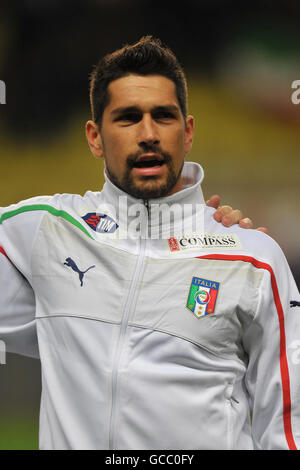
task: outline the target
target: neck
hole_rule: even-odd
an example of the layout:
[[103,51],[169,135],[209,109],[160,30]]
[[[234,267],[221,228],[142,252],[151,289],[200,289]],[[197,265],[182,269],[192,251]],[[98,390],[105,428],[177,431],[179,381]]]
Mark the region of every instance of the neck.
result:
[[174,194],[182,190],[183,188],[183,179],[181,175],[180,176],[177,182],[173,187],[168,193],[167,196],[173,195]]

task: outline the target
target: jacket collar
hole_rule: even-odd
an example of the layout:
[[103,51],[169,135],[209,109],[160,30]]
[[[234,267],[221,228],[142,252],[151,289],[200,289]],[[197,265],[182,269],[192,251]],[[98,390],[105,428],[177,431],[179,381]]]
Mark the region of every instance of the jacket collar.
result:
[[[198,163],[192,162],[185,162],[182,171],[183,189],[169,196],[159,198],[149,199],[148,202],[149,207],[153,204],[157,205],[164,204],[172,204],[176,203],[183,204],[194,203],[203,204],[205,203],[201,187],[201,183],[204,177],[204,170]],[[133,204],[145,204],[144,200],[135,198],[113,184],[108,178],[104,171],[105,181],[102,193],[106,200],[106,201],[118,206],[120,197],[126,197],[128,202],[128,207]]]
[[100,213],[103,208],[103,204],[113,209],[113,215],[111,210],[109,211],[113,217],[115,216],[119,226],[123,230],[128,230],[129,226],[136,226],[136,232],[142,231],[141,227],[147,225],[147,230],[151,229],[151,233],[159,233],[160,238],[164,232],[177,231],[176,227],[181,231],[182,219],[194,219],[195,214],[199,213],[199,206],[203,207],[205,203],[201,187],[201,183],[204,177],[204,173],[203,169],[198,163],[192,162],[185,162],[182,172],[183,185],[183,189],[169,196],[158,198],[154,198],[147,201],[135,198],[120,189],[113,184],[104,173],[106,182],[101,193],[101,202],[98,208]]

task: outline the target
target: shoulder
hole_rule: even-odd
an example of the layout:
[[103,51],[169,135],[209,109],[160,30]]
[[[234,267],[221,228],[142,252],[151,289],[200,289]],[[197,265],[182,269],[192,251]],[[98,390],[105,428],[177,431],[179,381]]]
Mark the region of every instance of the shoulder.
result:
[[241,228],[237,223],[229,227],[226,227],[214,220],[213,215],[215,209],[211,208],[207,208],[206,212],[205,221],[208,231],[211,229],[212,233],[229,237],[231,236],[234,241],[232,246],[231,253],[253,258],[269,264],[273,264],[285,258],[283,251],[277,242],[270,236],[262,232],[252,229],[247,229]]
[[5,207],[0,207],[0,223],[17,215],[27,213],[28,216],[32,216],[47,212],[58,216],[58,211],[67,211],[75,212],[83,210],[95,204],[100,193],[89,191],[84,195],[64,193],[60,193],[49,196],[48,195],[42,196],[37,196],[23,200]]

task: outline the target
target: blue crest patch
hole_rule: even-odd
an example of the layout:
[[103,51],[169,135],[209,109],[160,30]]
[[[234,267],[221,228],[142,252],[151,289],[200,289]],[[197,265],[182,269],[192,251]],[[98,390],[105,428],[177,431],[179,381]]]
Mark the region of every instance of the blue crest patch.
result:
[[82,217],[82,218],[89,226],[90,228],[99,233],[114,233],[117,229],[119,227],[117,223],[109,216],[107,214],[95,213],[89,213]]
[[220,284],[219,282],[209,280],[201,278],[194,276],[191,283],[187,301],[186,306],[197,318],[199,318],[215,312],[216,302]]

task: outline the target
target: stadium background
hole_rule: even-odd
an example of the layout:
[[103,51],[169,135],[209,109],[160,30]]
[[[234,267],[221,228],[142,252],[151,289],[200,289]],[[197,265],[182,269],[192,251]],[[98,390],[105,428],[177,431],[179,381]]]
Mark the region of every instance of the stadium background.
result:
[[[204,192],[207,197],[214,193],[221,194],[223,204],[231,204],[252,218],[256,226],[267,226],[270,234],[281,244],[300,286],[300,157],[300,107],[291,102],[292,82],[300,78],[300,42],[299,29],[300,5],[298,1],[255,1],[239,2],[216,0],[155,1],[139,0],[30,0],[8,1],[4,0],[0,22],[0,79],[6,82],[6,104],[0,106],[0,205],[4,206],[35,195],[60,192],[83,193],[88,189],[99,190],[103,182],[103,165],[94,159],[89,151],[84,134],[84,123],[90,118],[88,94],[88,77],[92,67],[102,55],[149,33],[159,37],[173,49],[185,69],[189,86],[189,112],[196,117],[196,135],[192,151],[187,158],[201,163],[205,170]],[[40,390],[40,374],[38,361],[7,354],[5,365],[0,365],[0,449],[35,449],[38,445],[37,437]]]

